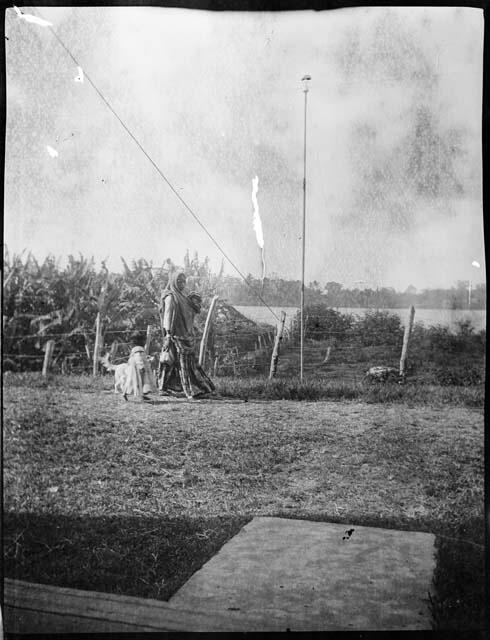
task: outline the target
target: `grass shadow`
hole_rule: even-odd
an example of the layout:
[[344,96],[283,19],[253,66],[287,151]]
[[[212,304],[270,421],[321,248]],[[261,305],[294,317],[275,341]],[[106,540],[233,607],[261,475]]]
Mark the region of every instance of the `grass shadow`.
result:
[[157,599],[166,601],[231,538],[249,521],[252,517],[232,516],[196,518],[135,517],[131,516],[79,517],[65,515],[5,512],[4,517],[4,573],[6,577],[49,585]]
[[[7,512],[4,516],[4,571],[6,577],[49,585],[164,600],[168,600],[180,587],[252,519],[252,515],[205,517],[136,517],[132,516],[76,517],[64,515]],[[350,512],[337,517],[299,513],[295,515],[277,509],[271,516],[293,519],[302,519],[395,529],[433,532],[436,536],[436,568],[433,581],[431,606],[434,628],[438,630],[476,630],[485,629],[484,546],[471,540],[481,528],[481,520],[468,521],[463,529],[450,530],[440,522],[424,519],[402,522],[397,518],[360,517]]]

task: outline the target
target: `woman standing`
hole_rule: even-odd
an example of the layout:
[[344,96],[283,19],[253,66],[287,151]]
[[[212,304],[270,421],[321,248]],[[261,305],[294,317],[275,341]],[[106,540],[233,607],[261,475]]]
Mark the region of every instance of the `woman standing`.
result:
[[171,275],[167,286],[162,295],[163,326],[165,334],[163,348],[160,358],[159,387],[161,392],[172,392],[183,391],[188,398],[213,392],[215,387],[198,362],[195,355],[195,339],[193,322],[196,314],[201,313],[201,296],[196,293],[184,294],[186,275],[182,272],[176,272]]

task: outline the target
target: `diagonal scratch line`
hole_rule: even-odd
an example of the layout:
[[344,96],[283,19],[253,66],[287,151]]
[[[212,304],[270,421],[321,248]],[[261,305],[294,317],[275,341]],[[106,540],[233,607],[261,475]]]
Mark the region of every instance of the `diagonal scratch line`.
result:
[[[92,80],[85,70],[53,28],[54,27],[50,26],[48,28],[66,52],[76,65],[82,67],[84,73],[84,77],[94,89],[98,95],[142,152],[150,162],[158,173],[185,208],[201,227],[217,248],[228,261],[255,295],[274,316],[279,322],[279,317],[263,299],[261,295],[251,286],[244,275],[227,254],[202,222],[180,195],[158,166],[117,113]],[[37,12],[40,18],[42,16]]]

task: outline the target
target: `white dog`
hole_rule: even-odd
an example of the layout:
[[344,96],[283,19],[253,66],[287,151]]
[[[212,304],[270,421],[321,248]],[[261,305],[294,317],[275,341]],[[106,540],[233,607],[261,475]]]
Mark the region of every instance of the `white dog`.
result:
[[[101,363],[108,371],[114,371],[114,393],[122,393],[125,397],[124,390],[129,373],[129,365],[127,362],[116,365],[111,364],[109,360],[109,354],[106,354],[103,358],[99,358]],[[152,367],[154,365],[157,360],[158,359],[153,356],[149,358]]]
[[124,389],[128,374],[128,363],[123,363],[116,365],[111,364],[109,361],[109,354],[107,354],[102,358],[100,360],[103,366],[109,371],[114,371],[114,392],[124,394]]

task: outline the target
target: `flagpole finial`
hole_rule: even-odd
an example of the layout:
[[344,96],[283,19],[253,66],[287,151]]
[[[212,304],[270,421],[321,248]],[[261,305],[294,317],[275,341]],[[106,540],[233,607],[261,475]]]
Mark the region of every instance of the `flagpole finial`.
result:
[[305,75],[302,77],[303,87],[304,87],[303,90],[305,93],[308,92],[308,81],[312,80],[310,75]]

